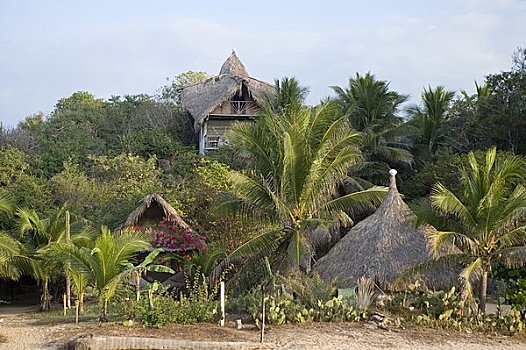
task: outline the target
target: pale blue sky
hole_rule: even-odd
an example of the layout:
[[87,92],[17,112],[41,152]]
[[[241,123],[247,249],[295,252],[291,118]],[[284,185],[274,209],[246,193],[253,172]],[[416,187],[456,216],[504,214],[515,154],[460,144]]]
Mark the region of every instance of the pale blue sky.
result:
[[294,76],[312,91],[307,102],[313,104],[331,93],[330,85],[346,86],[349,76],[370,71],[380,79],[390,81],[392,89],[412,96],[412,101],[418,101],[422,87],[442,85],[451,90],[465,89],[473,92],[473,80],[483,81],[484,75],[510,69],[511,56],[518,46],[526,46],[526,0],[490,0],[440,1],[434,0],[335,1],[217,1],[118,1],[0,0],[0,122],[13,126],[28,115],[41,111],[49,114],[57,100],[80,90],[88,91],[102,98],[118,95],[144,93],[153,94],[166,82],[165,78],[190,70],[201,70],[215,75],[233,47],[252,76],[269,82],[284,76]]

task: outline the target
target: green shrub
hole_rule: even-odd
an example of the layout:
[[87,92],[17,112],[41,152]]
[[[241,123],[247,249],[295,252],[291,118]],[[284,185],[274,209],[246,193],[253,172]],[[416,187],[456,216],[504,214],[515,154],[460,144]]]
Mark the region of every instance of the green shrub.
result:
[[[265,323],[277,325],[283,324],[311,322],[337,322],[346,321],[350,322],[359,321],[365,318],[367,314],[367,310],[357,310],[354,306],[345,304],[341,298],[334,297],[326,301],[318,300],[316,304],[312,307],[308,307],[300,301],[294,299],[289,293],[280,293],[275,296],[265,296],[265,303],[266,310],[265,315]],[[259,302],[252,305],[249,309],[255,323],[259,325],[261,318],[261,299],[259,296]]]
[[138,303],[131,289],[123,292],[120,298],[120,309],[123,315],[130,319],[137,320],[147,327],[160,327],[175,323],[182,324],[192,324],[204,322],[211,322],[218,321],[220,316],[219,311],[219,301],[215,299],[217,293],[209,294],[207,285],[202,278],[195,278],[191,281],[187,281],[187,294],[176,295],[168,291],[157,283],[152,284],[146,294],[142,292]]
[[459,330],[464,328],[475,329],[482,331],[497,332],[508,334],[512,334],[522,332],[525,328],[526,319],[522,313],[514,307],[508,313],[502,313],[499,306],[496,314],[484,314],[477,311],[470,312],[466,304],[461,298],[454,288],[447,291],[433,291],[419,288],[418,284],[408,291],[394,294],[386,300],[386,306],[395,309],[395,312],[404,313],[404,309],[409,312],[409,318],[417,324],[432,326],[436,325],[454,328]]

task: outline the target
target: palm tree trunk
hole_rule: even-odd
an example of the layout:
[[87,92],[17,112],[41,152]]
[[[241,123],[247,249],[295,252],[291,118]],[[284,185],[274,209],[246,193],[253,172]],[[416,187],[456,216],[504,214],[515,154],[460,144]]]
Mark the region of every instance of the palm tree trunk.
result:
[[71,279],[68,272],[66,272],[66,304],[68,309],[71,308]]
[[43,279],[42,284],[41,306],[42,311],[49,311],[51,306],[50,303],[51,297],[49,291],[49,280],[47,277]]
[[82,315],[84,314],[84,291],[78,293],[79,307],[79,314]]
[[488,269],[487,267],[483,266],[482,269],[482,275],[480,281],[480,293],[479,308],[482,313],[486,313],[486,307],[487,289]]
[[108,314],[108,300],[107,298],[103,298],[102,301],[102,307],[100,321],[103,322],[107,322],[108,320],[107,316]]

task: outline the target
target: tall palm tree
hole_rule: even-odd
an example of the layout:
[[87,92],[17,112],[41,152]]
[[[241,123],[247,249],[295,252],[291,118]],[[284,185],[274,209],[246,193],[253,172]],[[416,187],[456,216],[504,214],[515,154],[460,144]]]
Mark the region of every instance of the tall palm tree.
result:
[[100,321],[107,321],[109,300],[114,296],[117,288],[124,279],[130,276],[130,272],[129,261],[138,251],[147,249],[151,246],[149,238],[145,233],[137,231],[125,230],[118,234],[112,234],[110,230],[102,226],[101,234],[95,241],[93,247],[80,247],[73,244],[65,244],[59,245],[57,250],[62,254],[69,259],[71,266],[77,273],[87,277],[87,279],[97,292],[101,307],[101,312]]
[[526,212],[526,191],[524,185],[526,174],[526,161],[524,157],[513,156],[497,159],[496,147],[486,151],[484,164],[479,164],[473,152],[469,153],[467,168],[461,169],[463,189],[462,195],[458,196],[441,183],[434,184],[428,203],[420,206],[416,211],[420,221],[434,225],[439,230],[430,237],[431,246],[436,255],[445,244],[453,244],[457,249],[451,254],[467,264],[460,275],[464,285],[464,291],[466,298],[472,295],[472,281],[475,276],[480,278],[479,301],[479,308],[485,313],[487,279],[492,263],[500,261],[508,265],[526,262],[526,227],[524,219]]
[[443,144],[446,133],[446,123],[448,119],[448,110],[454,95],[454,91],[446,91],[443,86],[437,86],[434,90],[430,85],[429,88],[424,90],[421,96],[423,105],[422,106],[414,105],[407,108],[406,111],[410,117],[409,124],[417,129],[418,133],[415,139],[415,145],[421,152],[424,159],[429,161],[434,154],[438,146]]
[[357,73],[355,77],[351,77],[346,88],[335,86],[331,87],[336,94],[335,98],[342,113],[348,116],[351,124],[354,129],[362,133],[363,139],[361,149],[367,161],[372,162],[384,163],[383,174],[395,163],[411,164],[413,157],[409,150],[411,146],[407,137],[409,130],[398,115],[399,107],[408,100],[408,95],[402,95],[389,89],[389,83],[378,79],[371,73],[361,75]]
[[233,197],[220,203],[218,208],[224,212],[245,217],[256,217],[273,224],[273,229],[249,241],[234,251],[230,256],[237,256],[275,248],[279,244],[287,247],[287,254],[292,267],[300,267],[309,272],[319,231],[315,228],[338,219],[346,223],[352,222],[346,211],[350,208],[363,206],[367,204],[379,202],[385,192],[384,188],[375,187],[338,198],[334,197],[337,184],[346,174],[348,168],[360,160],[360,135],[349,127],[347,117],[339,115],[337,103],[331,101],[312,108],[302,106],[277,115],[267,111],[253,123],[236,124],[228,136],[230,141],[248,154],[251,162],[251,170],[243,173],[237,172],[231,175],[234,190]]

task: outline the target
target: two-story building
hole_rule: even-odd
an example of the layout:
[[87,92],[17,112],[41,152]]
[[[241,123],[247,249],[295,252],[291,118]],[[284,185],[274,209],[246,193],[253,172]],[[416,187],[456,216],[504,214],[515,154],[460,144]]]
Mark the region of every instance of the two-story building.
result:
[[261,105],[269,95],[275,93],[275,86],[260,80],[250,77],[245,67],[233,50],[231,54],[223,64],[218,75],[207,79],[202,82],[183,88],[181,95],[182,106],[193,116],[195,130],[199,135],[199,153],[203,154],[208,150],[216,149],[225,143],[225,133],[234,122],[251,120],[258,113]]

